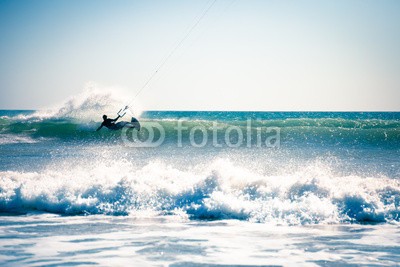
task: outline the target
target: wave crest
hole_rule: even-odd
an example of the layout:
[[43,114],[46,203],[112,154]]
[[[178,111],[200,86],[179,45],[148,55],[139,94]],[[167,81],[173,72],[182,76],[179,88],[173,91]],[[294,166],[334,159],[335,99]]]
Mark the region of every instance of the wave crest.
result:
[[87,214],[134,215],[143,211],[152,211],[160,215],[183,214],[193,220],[212,220],[231,219],[246,220],[255,222],[296,225],[301,224],[320,224],[346,222],[366,223],[364,222],[400,222],[400,185],[398,181],[384,177],[337,176],[331,173],[328,166],[317,164],[310,165],[301,172],[277,176],[270,176],[252,171],[243,167],[234,166],[229,160],[219,159],[207,165],[200,165],[190,170],[181,170],[160,162],[153,162],[139,169],[128,161],[108,163],[95,162],[87,168],[66,166],[57,169],[47,169],[40,173],[34,172],[0,172],[0,211],[10,213],[22,213],[34,211],[49,212],[66,215]]

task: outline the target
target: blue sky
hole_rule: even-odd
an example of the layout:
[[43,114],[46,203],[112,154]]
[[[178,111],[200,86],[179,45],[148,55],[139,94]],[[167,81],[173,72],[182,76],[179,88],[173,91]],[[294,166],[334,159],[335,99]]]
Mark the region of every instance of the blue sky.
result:
[[[136,99],[144,109],[195,110],[400,110],[400,1],[392,0],[284,1],[218,0],[206,16],[167,62],[147,88]],[[94,82],[106,90],[115,90],[125,95],[128,103],[155,70],[160,61],[166,57],[213,0],[199,1],[50,1],[0,1],[0,109],[34,109],[46,107],[81,92],[88,82]]]

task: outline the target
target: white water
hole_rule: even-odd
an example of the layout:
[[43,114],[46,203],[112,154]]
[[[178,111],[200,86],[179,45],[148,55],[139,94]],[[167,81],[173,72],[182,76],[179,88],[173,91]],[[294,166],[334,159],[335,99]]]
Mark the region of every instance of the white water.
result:
[[4,134],[0,134],[0,145],[11,144],[27,143],[30,144],[36,143],[39,141],[27,136],[22,135]]
[[399,181],[385,177],[339,176],[328,166],[320,162],[311,163],[302,169],[282,174],[271,175],[259,173],[244,166],[235,166],[227,159],[217,159],[210,163],[197,164],[189,168],[177,167],[156,160],[142,166],[126,160],[90,160],[83,162],[81,158],[78,165],[76,161],[66,161],[49,166],[38,172],[22,172],[12,171],[0,172],[0,206],[3,211],[20,213],[35,211],[51,212],[61,214],[94,214],[127,215],[135,216],[138,212],[151,211],[158,215],[179,214],[184,221],[191,219],[235,219],[280,225],[326,224],[345,222],[386,222],[397,223],[399,219],[398,202],[400,195],[400,186]]

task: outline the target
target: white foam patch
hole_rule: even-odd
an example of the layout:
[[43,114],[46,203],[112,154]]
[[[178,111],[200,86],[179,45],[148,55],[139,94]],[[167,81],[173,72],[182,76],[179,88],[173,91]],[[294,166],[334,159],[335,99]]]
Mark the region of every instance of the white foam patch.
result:
[[244,167],[235,166],[228,160],[219,159],[211,163],[197,166],[189,170],[182,170],[159,161],[152,162],[143,167],[138,167],[128,161],[95,161],[78,164],[66,163],[51,167],[39,173],[33,172],[0,172],[0,211],[19,212],[34,210],[64,214],[90,214],[135,215],[141,212],[154,212],[158,214],[179,214],[182,218],[201,219],[236,219],[256,222],[288,225],[309,224],[325,224],[345,222],[399,222],[400,183],[396,180],[384,177],[336,176],[328,166],[318,163],[310,164],[300,172],[276,176],[270,176],[252,171]]
[[22,135],[4,134],[0,134],[0,145],[10,144],[27,143],[36,143],[39,141],[31,138],[32,137]]

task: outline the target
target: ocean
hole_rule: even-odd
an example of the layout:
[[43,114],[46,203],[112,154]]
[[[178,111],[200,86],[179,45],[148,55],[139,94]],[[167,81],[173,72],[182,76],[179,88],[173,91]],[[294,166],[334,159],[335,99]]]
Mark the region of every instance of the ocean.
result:
[[[0,110],[0,266],[59,266],[63,265],[142,266],[397,266],[400,260],[400,112],[267,112],[145,111],[133,114],[141,123],[141,131],[125,128],[119,131],[95,130],[101,124],[104,106],[82,101],[80,106],[66,105],[52,111]],[[112,118],[119,107],[112,106],[107,114]],[[120,120],[130,120],[129,113]]]

